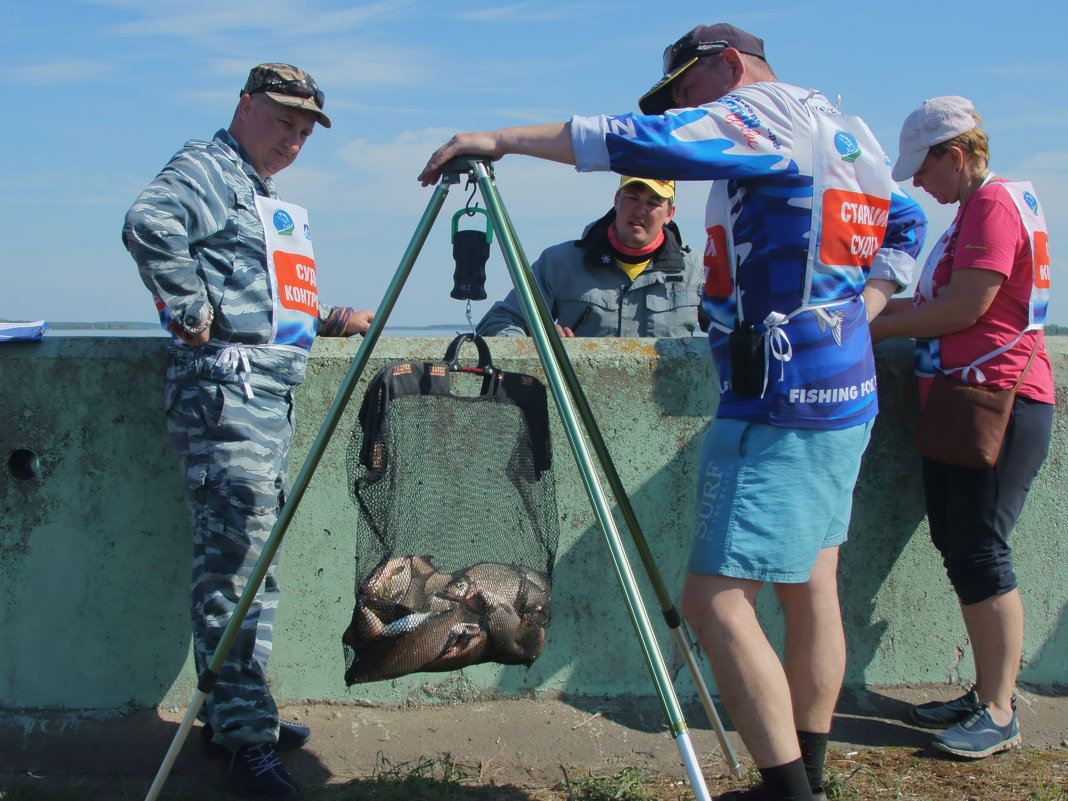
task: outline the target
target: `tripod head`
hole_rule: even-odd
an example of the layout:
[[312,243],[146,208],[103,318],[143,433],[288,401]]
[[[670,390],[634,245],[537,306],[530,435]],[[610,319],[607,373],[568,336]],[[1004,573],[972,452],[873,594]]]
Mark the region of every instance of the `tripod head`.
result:
[[443,167],[440,181],[442,185],[449,184],[457,184],[461,182],[462,177],[466,176],[471,180],[477,180],[475,165],[482,164],[491,180],[494,178],[492,162],[488,157],[473,155],[460,155],[449,160]]

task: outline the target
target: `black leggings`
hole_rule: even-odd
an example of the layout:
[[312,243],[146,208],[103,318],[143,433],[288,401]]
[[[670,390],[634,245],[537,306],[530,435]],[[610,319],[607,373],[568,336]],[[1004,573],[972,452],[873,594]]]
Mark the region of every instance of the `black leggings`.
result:
[[997,463],[992,469],[984,470],[960,467],[925,458],[922,463],[925,500],[932,541],[942,555],[947,574],[962,604],[970,605],[1017,588],[1008,537],[1021,511],[1032,481],[1046,457],[1050,443],[1054,406],[1017,396]]

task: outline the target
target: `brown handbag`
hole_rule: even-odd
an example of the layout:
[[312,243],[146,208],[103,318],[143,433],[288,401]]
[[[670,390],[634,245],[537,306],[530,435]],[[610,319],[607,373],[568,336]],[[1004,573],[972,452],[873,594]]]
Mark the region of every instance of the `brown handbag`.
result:
[[998,389],[961,382],[940,372],[935,375],[924,406],[921,411],[914,439],[914,447],[921,455],[934,460],[958,466],[980,469],[991,469],[997,461],[1017,390],[1029,370],[1037,350],[1038,337],[1027,363],[1015,385],[1009,389]]

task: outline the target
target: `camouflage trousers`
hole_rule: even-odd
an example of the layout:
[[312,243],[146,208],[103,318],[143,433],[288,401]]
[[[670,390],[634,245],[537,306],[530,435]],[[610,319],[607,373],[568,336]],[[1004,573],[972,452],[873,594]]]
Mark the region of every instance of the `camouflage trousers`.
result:
[[[225,371],[214,376],[214,354],[196,354],[197,349],[183,349],[187,352],[171,355],[166,396],[168,433],[182,463],[193,530],[192,600],[191,607],[195,661],[198,677],[207,668],[267,541],[287,492],[286,475],[293,425],[293,403],[291,378],[257,374],[253,383]],[[266,672],[280,590],[275,574],[280,553],[279,549],[253,602],[201,712],[201,719],[212,724],[215,742],[233,749],[247,744],[277,741],[278,711],[268,687]]]

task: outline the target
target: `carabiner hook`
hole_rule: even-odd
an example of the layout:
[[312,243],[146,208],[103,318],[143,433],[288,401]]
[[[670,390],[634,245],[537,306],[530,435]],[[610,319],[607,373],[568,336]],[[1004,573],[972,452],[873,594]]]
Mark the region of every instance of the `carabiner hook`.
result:
[[476,200],[473,210],[471,206],[471,202],[474,197],[477,190],[477,184],[475,180],[469,177],[468,184],[471,188],[471,193],[466,202],[464,211],[467,216],[474,216],[479,210],[479,204]]

